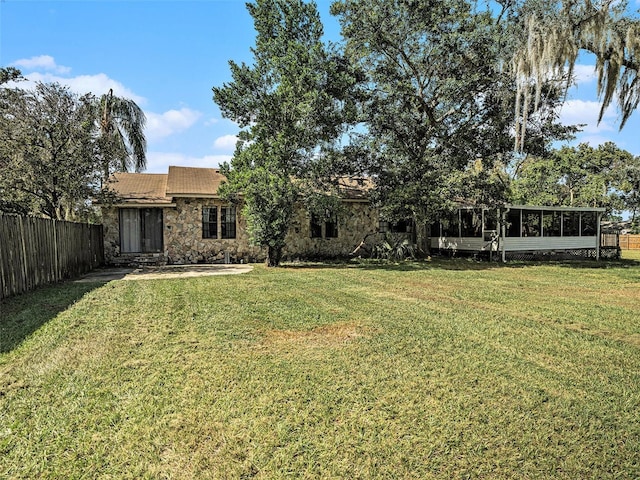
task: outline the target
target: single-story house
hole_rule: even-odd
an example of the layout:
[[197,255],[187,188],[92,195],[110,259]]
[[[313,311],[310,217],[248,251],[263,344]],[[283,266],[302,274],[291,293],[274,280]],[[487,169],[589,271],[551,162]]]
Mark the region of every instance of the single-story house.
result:
[[[242,205],[229,204],[220,197],[218,190],[225,178],[218,169],[170,166],[167,174],[115,173],[108,186],[116,195],[117,201],[102,206],[106,262],[112,264],[146,263],[179,264],[262,261],[266,256],[266,249],[250,244],[246,221],[240,213]],[[461,207],[451,216],[432,225],[426,241],[432,251],[474,254],[481,253],[504,260],[515,258],[582,256],[598,259],[606,253],[601,247],[600,227],[603,208],[512,205],[495,209]],[[368,201],[367,182],[345,179],[341,183],[342,215],[336,216],[329,212],[320,219],[311,214],[300,204],[295,207],[282,257],[286,259],[348,256],[366,239],[369,244],[376,243],[388,232],[414,237],[416,229],[410,222],[389,223],[382,220],[377,211]]]
[[[484,252],[489,255],[498,255],[504,260],[509,258],[572,257],[581,256],[599,259],[604,252],[601,246],[601,218],[606,209],[594,207],[560,207],[520,205],[511,205],[496,209],[476,208],[460,208],[450,217],[435,223],[431,229],[431,249],[453,253],[457,252],[476,253]],[[615,255],[611,251],[606,255]]]
[[[105,257],[108,264],[140,263],[177,264],[262,261],[266,256],[266,250],[250,244],[246,221],[240,213],[242,205],[232,205],[221,198],[217,189],[225,179],[218,169],[170,166],[167,174],[115,173],[108,186],[117,195],[115,203],[102,205],[105,240]],[[349,255],[367,234],[380,231],[378,212],[368,202],[365,187],[356,181],[345,181],[341,189],[344,211],[339,217],[329,214],[322,218],[316,218],[300,205],[295,208],[282,258],[336,257]]]

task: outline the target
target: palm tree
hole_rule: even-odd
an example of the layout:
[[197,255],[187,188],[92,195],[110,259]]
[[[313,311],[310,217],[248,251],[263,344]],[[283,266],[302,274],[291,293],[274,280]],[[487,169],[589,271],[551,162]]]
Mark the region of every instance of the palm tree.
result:
[[108,93],[99,99],[99,135],[98,141],[99,153],[102,158],[103,171],[104,175],[103,182],[107,181],[112,170],[119,171],[128,171],[132,169],[139,172],[146,168],[146,139],[144,135],[144,129],[146,122],[146,116],[140,107],[132,100],[115,96],[111,88]]

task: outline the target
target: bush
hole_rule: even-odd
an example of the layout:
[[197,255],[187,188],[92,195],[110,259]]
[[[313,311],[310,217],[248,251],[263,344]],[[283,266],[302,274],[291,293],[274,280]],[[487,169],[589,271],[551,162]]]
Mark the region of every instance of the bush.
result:
[[400,237],[395,238],[387,235],[382,242],[373,246],[371,254],[372,258],[391,260],[398,261],[398,260],[415,259],[417,251],[416,245],[411,243],[408,238]]

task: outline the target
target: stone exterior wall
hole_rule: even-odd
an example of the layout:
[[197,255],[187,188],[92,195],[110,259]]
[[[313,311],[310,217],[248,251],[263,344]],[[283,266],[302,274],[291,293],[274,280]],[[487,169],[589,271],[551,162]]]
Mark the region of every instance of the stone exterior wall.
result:
[[224,261],[225,254],[229,254],[229,260],[234,263],[255,261],[264,259],[266,255],[261,248],[250,245],[245,219],[240,215],[240,208],[237,209],[236,239],[224,239],[202,238],[202,208],[207,207],[227,206],[222,201],[212,199],[178,198],[176,202],[176,207],[172,209],[165,209],[165,223],[164,246],[169,263],[176,264],[203,263],[212,263]]
[[[163,254],[148,254],[153,257],[162,256],[164,263],[175,264],[216,263],[224,261],[227,253],[230,261],[236,263],[262,261],[266,258],[266,249],[250,245],[246,221],[240,214],[240,208],[237,209],[236,239],[216,239],[202,238],[202,211],[203,207],[226,206],[221,200],[190,198],[175,198],[176,207],[163,207]],[[290,229],[287,236],[283,258],[291,260],[313,258],[325,258],[347,256],[357,247],[367,234],[378,230],[378,216],[377,211],[364,202],[346,202],[344,212],[338,219],[338,236],[334,238],[325,238],[323,227],[323,238],[311,238],[310,214],[301,206],[295,209]],[[141,254],[120,254],[119,216],[118,207],[105,207],[103,211],[105,258],[108,264],[126,263],[140,258]]]
[[299,258],[327,258],[348,256],[362,241],[367,234],[377,232],[379,220],[377,211],[364,202],[345,202],[344,211],[338,219],[338,236],[334,238],[326,238],[323,226],[323,238],[311,238],[311,217],[308,211],[301,206],[295,209],[291,227],[286,238],[286,246],[283,253],[285,259],[293,260]]

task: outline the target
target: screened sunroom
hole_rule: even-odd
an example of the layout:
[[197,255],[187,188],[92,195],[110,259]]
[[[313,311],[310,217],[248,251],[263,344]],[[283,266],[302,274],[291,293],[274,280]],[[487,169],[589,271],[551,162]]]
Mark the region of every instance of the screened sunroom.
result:
[[571,207],[508,206],[498,209],[468,208],[460,208],[450,216],[442,219],[431,227],[431,248],[442,251],[457,252],[489,252],[506,258],[513,257],[515,252],[532,254],[556,252],[600,258],[600,222],[605,208]]

